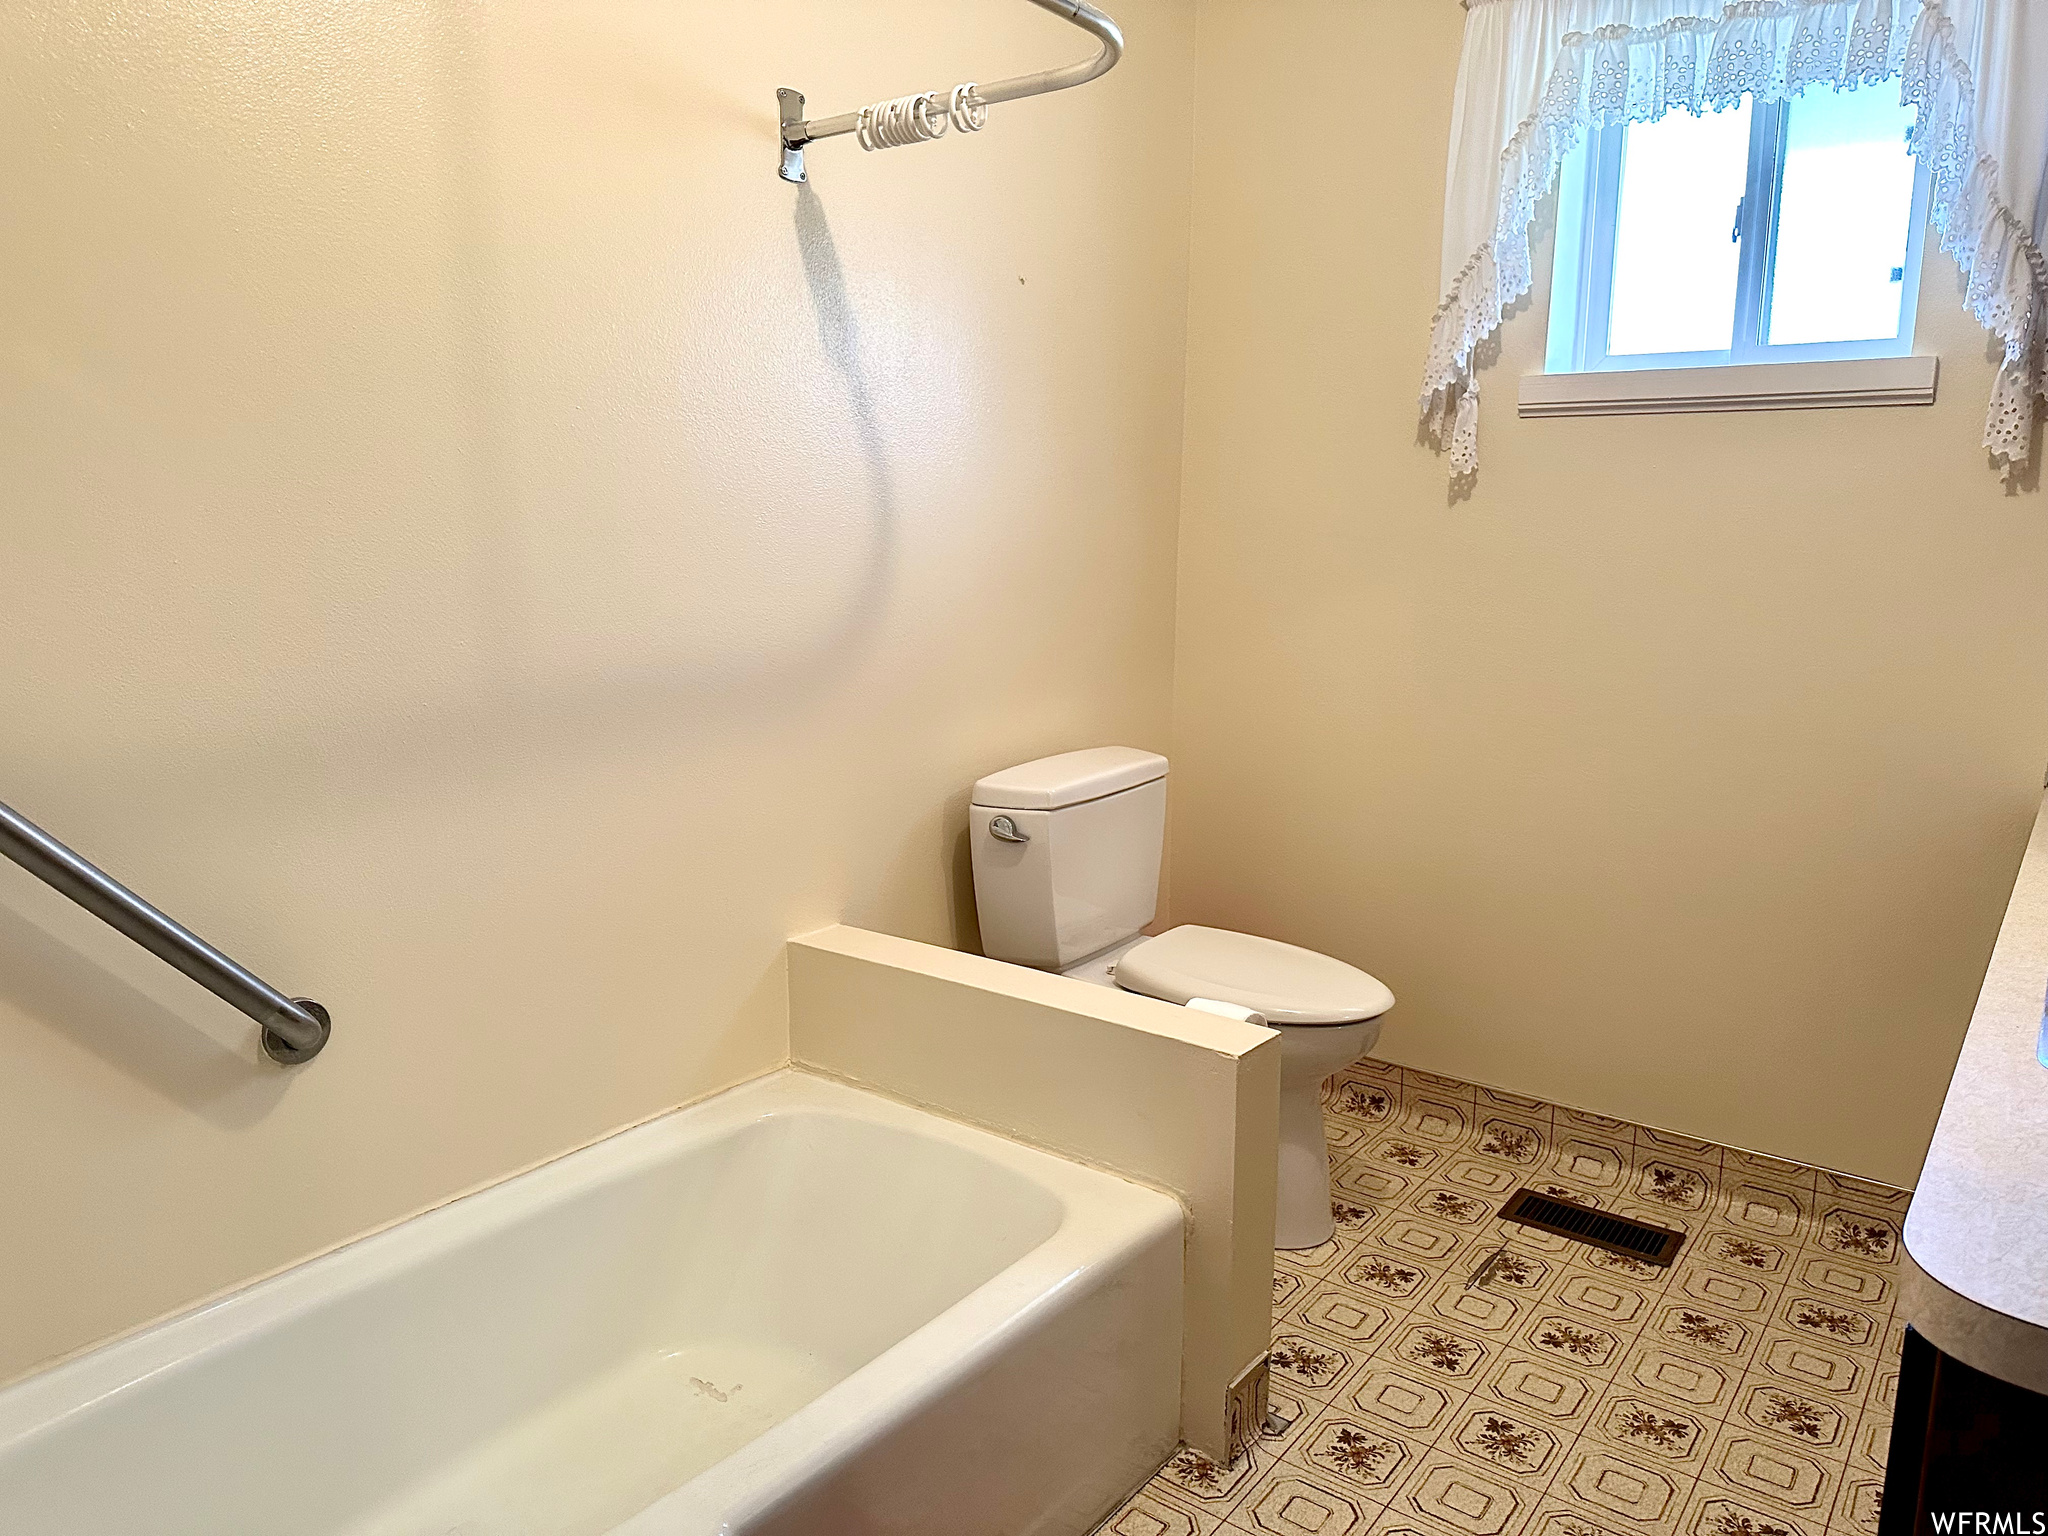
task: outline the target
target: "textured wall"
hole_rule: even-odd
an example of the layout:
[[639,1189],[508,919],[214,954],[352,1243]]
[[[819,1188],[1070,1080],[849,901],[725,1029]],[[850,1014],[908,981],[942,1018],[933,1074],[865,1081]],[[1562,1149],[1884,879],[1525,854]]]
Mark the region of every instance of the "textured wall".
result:
[[[1462,17],[1456,4],[1362,0],[1205,0],[1202,10],[1174,775],[1175,915],[1294,939],[1367,966],[1399,995],[1379,1049],[1392,1060],[1868,1176],[1910,1183],[1925,1147],[2036,803],[2048,744],[2048,505],[2036,491],[2010,496],[1978,446],[1990,375],[1982,333],[1960,312],[1953,266],[1927,260],[1919,342],[1942,356],[1941,396],[1933,408],[1523,422],[1513,415],[1516,378],[1541,368],[1547,282],[1509,325],[1486,381],[1479,479],[1470,500],[1448,501],[1445,462],[1416,443],[1416,392],[1436,293],[1444,158]],[[1316,104],[1342,126],[1313,133],[1292,113],[1243,108],[1281,100]]]
[[771,9],[686,0],[20,1],[0,9],[0,613],[0,794],[271,978],[333,1007],[335,1044],[297,1074],[257,1064],[244,1021],[11,869],[0,866],[0,1376],[782,1060],[788,1046],[778,959],[783,936],[839,919],[972,947],[963,804],[975,776],[1040,753],[1108,740],[1167,746],[1192,88],[1193,11],[1170,0],[1124,0],[1131,59],[1088,91],[1002,109],[979,140],[869,156],[845,140],[814,151],[814,193],[775,179],[774,87],[798,85],[826,112],[901,89],[1060,63],[1088,46],[1051,17],[1001,0],[795,0]]

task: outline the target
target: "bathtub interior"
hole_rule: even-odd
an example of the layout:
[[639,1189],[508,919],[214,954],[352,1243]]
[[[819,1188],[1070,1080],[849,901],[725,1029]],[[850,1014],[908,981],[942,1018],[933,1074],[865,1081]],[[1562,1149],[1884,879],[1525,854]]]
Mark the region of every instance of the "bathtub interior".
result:
[[[622,1176],[557,1164],[526,1177],[560,1182],[547,1201],[499,1220],[483,1196],[437,1213],[438,1239],[380,1267],[373,1282],[326,1291],[243,1334],[135,1379],[0,1451],[0,1529],[381,1536],[452,1529],[504,1535],[603,1531],[755,1438],[1030,1252],[1060,1228],[1064,1206],[1053,1192],[965,1147],[849,1116],[806,1108],[764,1116]],[[315,1264],[366,1262],[391,1233]]]

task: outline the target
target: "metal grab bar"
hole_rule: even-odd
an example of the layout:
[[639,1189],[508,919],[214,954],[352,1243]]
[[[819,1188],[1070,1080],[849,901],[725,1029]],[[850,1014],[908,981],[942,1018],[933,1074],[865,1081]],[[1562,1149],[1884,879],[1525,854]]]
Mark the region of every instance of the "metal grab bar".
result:
[[[1115,20],[1085,0],[1030,0],[1034,4],[1070,22],[1094,36],[1101,45],[1099,53],[1091,59],[1067,66],[1008,78],[974,88],[974,96],[986,107],[1086,84],[1108,72],[1120,59],[1125,46],[1122,32]],[[779,173],[785,181],[805,182],[804,146],[817,140],[856,132],[862,114],[858,111],[810,121],[804,117],[805,101],[801,93],[786,87],[778,91],[782,159]]]
[[6,805],[0,803],[0,853],[257,1022],[261,1026],[263,1051],[279,1063],[295,1064],[311,1060],[326,1044],[332,1028],[328,1011],[315,1001],[286,997]]

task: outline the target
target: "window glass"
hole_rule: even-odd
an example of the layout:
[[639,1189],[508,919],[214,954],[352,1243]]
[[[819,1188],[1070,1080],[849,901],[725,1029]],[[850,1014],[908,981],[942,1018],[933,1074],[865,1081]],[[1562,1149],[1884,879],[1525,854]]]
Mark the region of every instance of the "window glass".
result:
[[1609,355],[1726,351],[1731,345],[1742,247],[1733,237],[1748,171],[1751,107],[1747,97],[1738,107],[1697,116],[1677,110],[1654,122],[1631,125],[1625,133],[1616,212],[1607,347]]
[[1901,105],[1895,80],[1843,91],[1811,88],[1787,104],[1779,214],[1773,266],[1767,341],[1772,345],[1878,339],[1898,334],[1914,194],[1914,164],[1905,144],[1914,111]]

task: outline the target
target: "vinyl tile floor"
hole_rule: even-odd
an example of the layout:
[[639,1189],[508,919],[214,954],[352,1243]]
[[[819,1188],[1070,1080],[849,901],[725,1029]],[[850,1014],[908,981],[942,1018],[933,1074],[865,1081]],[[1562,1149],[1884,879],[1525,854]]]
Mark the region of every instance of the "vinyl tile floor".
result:
[[[1099,1529],[1118,1536],[1874,1536],[1904,1326],[1893,1317],[1904,1191],[1366,1060],[1324,1090],[1338,1232],[1321,1248],[1276,1256],[1271,1406],[1284,1422],[1227,1467],[1184,1448]],[[1496,1219],[1502,1202],[1523,1186],[1687,1232],[1675,1265],[1662,1269]],[[1505,1244],[1486,1284],[1468,1288],[1468,1277]]]

